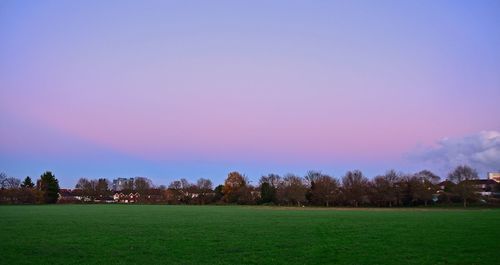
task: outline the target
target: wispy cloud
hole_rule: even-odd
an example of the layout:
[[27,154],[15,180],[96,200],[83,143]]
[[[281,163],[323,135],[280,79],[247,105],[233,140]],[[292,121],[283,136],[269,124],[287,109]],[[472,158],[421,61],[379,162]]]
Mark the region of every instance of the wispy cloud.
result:
[[481,174],[491,171],[500,170],[500,132],[496,131],[484,131],[459,138],[445,138],[439,141],[435,147],[426,147],[415,150],[409,155],[409,159],[413,162],[418,163],[436,171],[442,174],[446,173],[458,165],[466,164],[476,169]]

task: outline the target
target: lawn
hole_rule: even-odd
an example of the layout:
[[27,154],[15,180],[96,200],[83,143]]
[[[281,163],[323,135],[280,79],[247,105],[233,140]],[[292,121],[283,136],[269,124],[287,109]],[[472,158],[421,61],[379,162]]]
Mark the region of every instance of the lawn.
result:
[[320,209],[219,206],[111,205],[54,205],[50,206],[0,206],[0,264],[7,264],[331,264],[500,264],[500,210],[454,210],[438,209],[434,210],[404,209],[395,210]]

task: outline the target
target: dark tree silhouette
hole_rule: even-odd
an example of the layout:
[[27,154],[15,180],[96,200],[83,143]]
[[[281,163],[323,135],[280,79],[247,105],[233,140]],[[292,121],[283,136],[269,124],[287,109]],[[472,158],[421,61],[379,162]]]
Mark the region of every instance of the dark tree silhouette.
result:
[[141,194],[142,194],[153,186],[151,180],[145,177],[136,177],[134,180],[134,190]]
[[344,196],[348,202],[353,206],[358,207],[360,203],[362,203],[364,198],[367,194],[368,186],[368,179],[363,175],[361,171],[357,170],[352,171],[348,171],[342,179],[342,183]]
[[41,175],[40,180],[40,189],[43,193],[44,202],[47,203],[56,203],[58,199],[59,193],[59,186],[58,181],[52,173],[52,172],[48,171]]
[[432,200],[433,196],[433,195],[437,193],[437,183],[439,182],[440,178],[440,177],[428,170],[423,170],[417,173],[413,176],[417,179],[420,184],[420,188],[417,192],[418,196],[419,199],[424,201],[424,205],[427,206],[428,202]]
[[169,189],[171,193],[172,201],[175,203],[179,203],[188,204],[192,201],[193,197],[193,193],[194,193],[196,189],[196,185],[191,184],[187,179],[183,178],[182,179],[173,181],[170,184],[168,188]]
[[462,199],[464,207],[467,207],[467,201],[476,197],[474,185],[472,180],[478,179],[478,174],[476,170],[466,165],[457,166],[453,171],[449,173],[448,177],[450,181],[454,182],[456,185],[454,188],[454,192]]
[[34,184],[29,176],[27,176],[24,180],[22,184],[21,185],[22,188],[26,188],[30,189],[34,188],[35,185]]
[[82,195],[86,197],[90,200],[94,200],[94,199],[96,195],[96,181],[92,180],[88,180],[87,178],[80,178],[75,186],[76,189],[80,189],[82,191]]
[[243,195],[243,193],[245,190],[245,186],[247,185],[247,181],[245,177],[238,172],[232,172],[230,173],[229,173],[227,178],[224,183],[223,194],[224,192],[224,200],[229,203],[234,203],[238,201],[239,197]]
[[7,174],[3,172],[0,172],[0,189],[4,189],[5,188],[4,185],[5,181],[7,177]]
[[266,176],[262,176],[260,180],[259,181],[260,185],[261,203],[276,203],[277,201],[276,193],[278,184],[281,178],[279,175],[274,174],[270,174]]
[[8,177],[3,180],[3,188],[8,189],[17,189],[19,188],[21,184],[21,180],[14,177]]
[[214,200],[215,202],[219,202],[223,199],[224,195],[223,191],[224,187],[224,185],[218,185],[214,190]]
[[291,174],[287,174],[279,184],[277,191],[277,197],[279,201],[285,204],[291,205],[296,204],[299,206],[306,200],[305,195],[306,191],[306,187],[304,184],[304,179],[298,176]]
[[401,196],[400,186],[401,182],[401,174],[396,172],[395,170],[390,170],[384,175],[378,176],[373,179],[370,184],[370,192],[372,203],[375,203],[379,206],[387,206],[391,207],[394,205],[398,204]]
[[309,171],[305,179],[309,181],[309,190],[307,194],[308,199],[312,204],[325,206],[328,207],[335,202],[335,201],[339,196],[339,184],[338,180],[328,175],[324,174],[320,172],[313,171]]
[[110,185],[108,180],[104,178],[100,178],[96,181],[95,189],[95,193],[97,197],[104,197],[110,194],[110,192],[109,185]]
[[196,187],[196,191],[198,195],[198,201],[200,204],[204,204],[208,203],[212,200],[213,194],[213,190],[212,192],[213,187],[212,182],[210,179],[201,178],[197,180]]

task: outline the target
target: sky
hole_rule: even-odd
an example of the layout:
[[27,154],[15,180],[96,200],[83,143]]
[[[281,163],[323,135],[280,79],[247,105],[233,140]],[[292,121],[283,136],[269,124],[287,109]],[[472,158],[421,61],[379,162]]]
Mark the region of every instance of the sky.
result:
[[47,170],[53,171],[63,187],[73,187],[78,178],[147,176],[157,184],[167,184],[174,179],[185,178],[194,181],[202,176],[221,184],[229,171],[243,172],[255,185],[261,175],[269,173],[304,175],[308,170],[319,170],[340,178],[347,170],[361,169],[369,178],[393,168],[406,173],[428,168],[444,177],[455,165],[467,163],[482,173],[500,170],[500,2],[495,0],[463,1],[274,1],[46,1],[0,1],[0,171],[20,178],[27,176],[37,177]]

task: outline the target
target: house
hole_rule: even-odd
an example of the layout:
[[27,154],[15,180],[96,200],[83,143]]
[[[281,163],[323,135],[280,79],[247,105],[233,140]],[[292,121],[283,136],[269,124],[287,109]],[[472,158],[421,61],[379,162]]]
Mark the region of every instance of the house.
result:
[[[499,184],[495,181],[491,179],[475,179],[473,180],[465,180],[466,183],[470,184],[476,189],[476,193],[477,193],[483,196],[491,196],[495,190],[495,186]],[[448,180],[446,180],[437,184],[438,186],[437,194],[442,194],[451,191],[451,187],[452,189],[456,184]]]
[[94,199],[94,202],[99,203],[113,203],[115,202],[113,197],[108,195],[100,195]]
[[446,192],[449,192],[452,187],[456,185],[456,184],[449,180],[445,180],[437,184],[438,188],[437,192],[438,194]]
[[495,189],[495,187],[498,183],[492,179],[477,179],[473,180],[466,180],[469,184],[473,185],[476,190],[476,194],[477,193],[483,196],[491,196],[493,192]]
[[83,191],[79,189],[72,189],[74,190],[68,189],[60,189],[59,192],[59,196],[58,201],[61,203],[72,203],[86,201],[87,197],[83,196]]
[[136,192],[135,193],[131,192],[127,194],[127,193],[118,192],[114,194],[113,197],[114,202],[121,203],[135,203],[139,200],[140,196],[140,194]]

